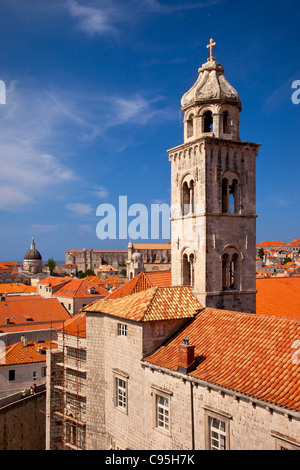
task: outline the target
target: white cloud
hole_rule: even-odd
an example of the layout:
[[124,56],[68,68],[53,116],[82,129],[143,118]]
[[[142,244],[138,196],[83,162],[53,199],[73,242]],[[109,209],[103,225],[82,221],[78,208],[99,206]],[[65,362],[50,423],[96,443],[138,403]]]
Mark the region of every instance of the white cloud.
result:
[[24,205],[35,202],[49,193],[51,189],[77,179],[75,172],[65,164],[61,156],[51,153],[61,151],[59,145],[53,144],[57,137],[58,132],[56,126],[64,119],[48,97],[40,95],[38,90],[26,89],[16,82],[12,82],[7,88],[7,104],[0,107],[0,163],[1,167],[0,178],[0,210],[21,210]]
[[56,225],[52,225],[36,224],[32,224],[31,227],[31,231],[32,229],[33,233],[49,233],[54,231],[57,227]]
[[102,0],[99,7],[99,1],[92,0],[86,1],[84,7],[79,0],[67,0],[66,5],[71,16],[78,18],[78,25],[80,29],[91,35],[118,34],[122,24],[126,24],[143,20],[154,15],[169,15],[179,11],[195,9],[212,6],[213,5],[223,3],[228,0],[210,0],[176,4],[164,3],[154,0]]
[[99,198],[103,199],[108,197],[108,192],[105,187],[101,186],[95,186],[93,192],[93,194],[97,196]]
[[90,204],[80,203],[70,203],[65,206],[67,210],[71,211],[74,215],[85,216],[83,215],[88,215],[94,210],[92,206]]

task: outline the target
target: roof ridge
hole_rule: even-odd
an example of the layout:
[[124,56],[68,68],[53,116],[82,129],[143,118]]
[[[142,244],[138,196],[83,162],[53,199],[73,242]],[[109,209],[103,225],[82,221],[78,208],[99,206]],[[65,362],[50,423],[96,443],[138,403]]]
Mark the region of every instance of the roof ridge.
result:
[[[157,294],[157,292],[159,289],[159,287],[158,286],[150,288],[154,290],[154,294],[149,302],[147,307],[143,314],[142,319],[144,319],[148,312]],[[150,290],[149,288],[148,291]]]

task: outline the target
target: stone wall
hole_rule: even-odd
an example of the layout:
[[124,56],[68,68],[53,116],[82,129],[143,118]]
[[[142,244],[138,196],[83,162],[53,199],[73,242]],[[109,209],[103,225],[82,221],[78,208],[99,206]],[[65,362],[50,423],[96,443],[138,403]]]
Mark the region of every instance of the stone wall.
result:
[[[273,450],[277,448],[293,446],[300,449],[300,418],[299,414],[233,392],[210,384],[195,380],[177,372],[172,372],[142,363],[143,350],[151,345],[150,326],[143,332],[142,324],[99,314],[87,313],[87,347],[88,381],[87,408],[87,450],[104,449],[161,450],[204,450],[209,448],[209,418],[216,418],[226,422],[226,448],[234,450]],[[157,428],[155,402],[156,396],[161,394],[169,398],[169,410],[170,428],[168,432]],[[122,409],[116,405],[116,377],[126,382],[126,407]],[[127,323],[127,336],[122,337],[117,335],[117,322]]]
[[36,394],[22,399],[20,393],[14,396],[15,401],[9,403],[9,399],[0,401],[0,450],[45,450],[45,405],[46,401],[45,397],[46,391],[41,391]]

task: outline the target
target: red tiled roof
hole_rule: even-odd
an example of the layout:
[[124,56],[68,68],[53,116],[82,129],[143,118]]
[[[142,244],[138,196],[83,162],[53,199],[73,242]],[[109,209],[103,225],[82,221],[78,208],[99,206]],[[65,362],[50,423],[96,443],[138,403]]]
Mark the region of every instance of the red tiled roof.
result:
[[295,320],[278,318],[206,308],[172,339],[144,360],[145,361],[177,372],[179,360],[178,347],[183,342],[183,338],[189,338],[189,343],[195,345],[195,356],[198,362],[196,369],[189,375],[198,379],[271,403],[300,412],[300,367],[293,358],[296,350],[293,346],[294,342],[300,339],[300,320]]
[[63,325],[63,327],[58,330],[58,332],[78,337],[86,337],[86,317],[85,313],[81,313],[66,321]]
[[[38,296],[14,296],[13,299],[7,298],[3,301],[0,302],[0,332],[12,332],[29,330],[46,329],[51,327],[51,325],[56,328],[62,325],[64,321],[70,318],[70,315],[56,298],[43,299]],[[6,323],[9,318],[9,324]]]
[[37,343],[37,341],[28,341],[26,347],[24,347],[22,342],[16,343],[12,345],[7,347],[4,351],[0,353],[0,367],[2,366],[16,364],[24,364],[42,362],[46,362],[46,355],[41,353],[40,351],[50,348],[57,348],[57,344],[50,341],[50,340],[46,340],[42,343]]
[[179,287],[155,287],[126,297],[113,300],[99,300],[83,308],[82,311],[89,312],[99,312],[118,317],[130,319],[137,322],[147,321],[192,318],[202,306],[196,297],[191,292],[190,288],[185,286]]
[[120,287],[106,297],[108,299],[115,299],[120,298],[139,292],[144,291],[152,287],[162,286],[161,287],[167,286],[171,286],[171,271],[156,271],[154,272],[142,272],[129,281],[126,282],[126,284]]
[[[78,297],[76,298],[91,297],[99,297],[99,296],[103,297],[107,295],[106,291],[98,285],[88,281],[84,279],[73,279],[68,282],[58,290],[52,295],[59,297],[66,297],[71,298]],[[93,288],[95,289],[95,293],[90,293],[89,290]]]
[[37,284],[45,284],[50,286],[51,287],[56,287],[60,285],[62,285],[68,282],[73,279],[74,278],[72,278],[68,276],[63,277],[47,276],[38,282]]
[[256,287],[257,291],[256,300],[256,313],[258,314],[292,318],[296,318],[300,319],[300,278],[295,276],[291,277],[285,277],[259,278],[256,279]]
[[6,283],[0,284],[0,292],[1,294],[10,293],[33,293],[37,291],[37,290],[36,286],[30,286],[26,285],[23,283],[17,282],[19,283]]

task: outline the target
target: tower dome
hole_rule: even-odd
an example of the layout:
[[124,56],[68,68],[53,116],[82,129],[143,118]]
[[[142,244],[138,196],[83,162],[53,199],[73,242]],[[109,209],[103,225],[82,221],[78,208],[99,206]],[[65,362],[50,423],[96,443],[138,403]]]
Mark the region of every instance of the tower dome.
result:
[[35,243],[33,237],[32,239],[31,246],[24,256],[23,267],[24,271],[34,274],[38,274],[38,273],[42,272],[42,257],[40,253],[35,247]]
[[181,103],[181,107],[185,117],[184,121],[185,125],[185,141],[189,141],[209,134],[212,136],[229,140],[239,140],[239,114],[242,110],[242,105],[237,91],[230,84],[226,79],[224,75],[224,69],[221,64],[217,62],[213,55],[213,48],[217,45],[211,38],[208,47],[211,51],[207,61],[198,71],[198,78],[192,87],[182,96]]
[[31,247],[26,253],[24,257],[24,260],[42,260],[42,257],[38,250],[35,247],[35,243],[33,238],[32,237]]

